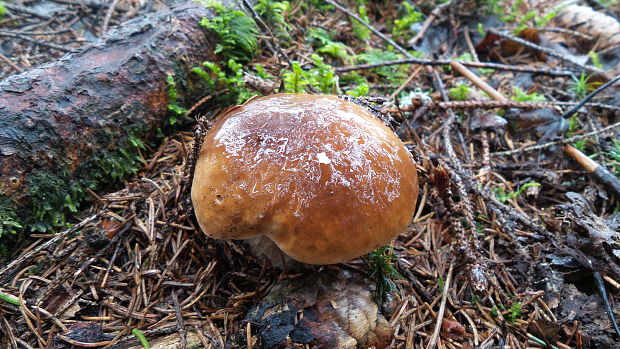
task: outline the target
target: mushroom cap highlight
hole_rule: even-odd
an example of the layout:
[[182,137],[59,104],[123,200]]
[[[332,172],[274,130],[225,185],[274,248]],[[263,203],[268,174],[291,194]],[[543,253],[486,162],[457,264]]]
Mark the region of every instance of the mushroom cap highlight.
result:
[[394,133],[364,108],[334,96],[299,94],[276,94],[253,99],[224,113],[205,137],[196,165],[191,194],[197,220],[203,232],[212,238],[227,239],[245,239],[261,233],[267,236],[285,253],[294,259],[308,264],[333,264],[361,256],[389,242],[407,227],[414,213],[418,191],[416,168],[412,156]]

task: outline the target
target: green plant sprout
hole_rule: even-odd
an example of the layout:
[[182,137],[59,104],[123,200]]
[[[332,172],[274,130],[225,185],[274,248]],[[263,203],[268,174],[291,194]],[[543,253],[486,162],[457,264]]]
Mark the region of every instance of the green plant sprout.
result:
[[372,252],[365,257],[369,268],[369,277],[376,286],[375,297],[383,301],[387,300],[387,293],[398,290],[393,280],[394,279],[398,279],[402,277],[395,268],[392,263],[393,249],[389,244],[380,248]]
[[[361,40],[365,41],[370,40],[371,30],[356,20],[351,18],[352,29],[355,35]],[[358,13],[359,17],[367,23],[369,23],[368,11],[365,5],[360,5],[358,8]]]
[[1,300],[7,303],[17,306],[21,305],[20,304],[19,300],[15,297],[11,295],[6,294],[0,291],[0,300]]
[[440,293],[443,292],[445,285],[445,281],[443,277],[439,277],[437,282],[439,291]]
[[418,12],[415,9],[410,3],[406,2],[402,2],[404,13],[401,18],[395,19],[393,24],[392,31],[392,35],[397,38],[408,35],[411,31],[410,29],[412,24],[422,21],[422,15]]
[[138,339],[141,344],[145,349],[149,349],[151,348],[149,343],[148,341],[142,332],[142,331],[136,328],[133,328],[131,332]]
[[254,67],[255,70],[257,75],[258,76],[263,79],[274,79],[275,77],[267,72],[264,67],[260,64],[255,64]]
[[333,67],[330,65],[325,63],[322,57],[317,54],[312,54],[311,58],[316,68],[310,70],[311,79],[310,84],[316,87],[323,93],[329,94],[333,94],[337,92],[336,87],[338,78]]
[[484,25],[482,23],[478,23],[477,26],[477,30],[480,37],[484,38],[486,34],[486,30],[484,29]]
[[532,20],[535,28],[544,28],[549,22],[552,19],[557,15],[557,8],[545,15],[541,17],[538,16],[538,11],[531,10],[524,13],[524,6],[528,4],[523,0],[516,0],[511,4],[509,13],[499,17],[499,20],[506,23],[515,23],[516,27],[513,31],[514,35],[518,35],[525,29],[529,28]]
[[470,88],[467,84],[463,83],[458,83],[456,87],[450,88],[448,93],[451,98],[458,101],[465,101],[468,99],[469,95],[471,92]]
[[522,16],[522,12],[521,8],[524,1],[525,0],[516,0],[511,4],[510,8],[510,12],[508,14],[499,17],[499,20],[503,22],[513,22],[518,18]]
[[616,176],[620,176],[620,140],[616,139],[613,140],[613,145],[610,150],[605,153],[614,161],[604,164],[609,167],[612,173],[613,172]]
[[512,193],[507,193],[504,188],[500,187],[494,189],[495,194],[498,201],[502,203],[506,202],[506,201],[514,199],[520,196],[528,187],[532,187],[534,186],[538,187],[542,184],[535,182],[530,182],[523,184],[516,192]]
[[348,46],[340,42],[334,41],[334,33],[330,33],[321,28],[315,27],[308,29],[306,35],[306,41],[313,43],[316,50],[316,52],[323,53],[347,63],[353,61],[353,56],[351,56],[347,50]]
[[522,307],[520,302],[516,302],[511,305],[511,306],[507,313],[506,313],[504,317],[508,323],[515,323],[517,319],[519,319],[521,315]]
[[175,125],[180,121],[179,117],[186,114],[187,110],[178,104],[177,99],[177,92],[176,83],[173,76],[169,73],[166,78],[166,81],[168,89],[168,95],[169,99],[168,110],[173,114],[169,116],[168,121],[170,125]]
[[354,88],[346,91],[346,94],[351,96],[354,97],[362,97],[368,94],[370,88],[368,84],[364,82],[363,82],[359,84]]
[[288,1],[258,0],[253,9],[264,19],[264,21],[274,28],[275,36],[282,41],[290,42],[292,39],[289,33],[292,27],[286,20],[291,8]]
[[226,7],[220,3],[215,1],[203,1],[206,7],[214,10],[217,15],[210,19],[203,17],[200,22],[200,25],[214,32],[218,39],[214,52],[222,56],[225,61],[232,59],[238,62],[247,63],[253,58],[258,48],[258,41],[257,37],[259,31],[254,20],[241,11]]
[[546,27],[549,22],[558,15],[555,11],[553,11],[549,12],[549,13],[542,17],[538,17],[534,19],[535,25],[538,28],[542,28]]
[[600,58],[597,52],[593,51],[589,51],[588,54],[592,61],[592,64],[597,68],[601,70],[603,70],[603,66],[600,60]]
[[512,99],[515,101],[520,102],[542,102],[546,101],[546,98],[542,95],[538,93],[534,92],[529,94],[524,91],[520,88],[516,86],[513,86],[514,97],[513,95]]
[[11,209],[10,200],[4,196],[0,196],[0,237],[9,234],[14,235],[21,231],[23,227],[20,223],[17,213]]
[[284,90],[287,92],[296,93],[301,93],[306,92],[306,86],[310,84],[309,80],[310,78],[310,74],[302,69],[298,61],[294,61],[291,67],[291,71],[283,73]]
[[[382,79],[379,80],[385,80],[390,84],[401,84],[407,76],[407,66],[403,65],[398,66],[385,66],[372,69],[371,71],[376,74]],[[387,61],[403,59],[403,55],[395,53],[389,47],[387,51],[378,49],[371,49],[364,53],[358,55],[359,59],[368,64],[375,64]]]
[[587,140],[584,138],[585,139],[581,139],[574,142],[573,145],[574,147],[582,152],[586,151],[585,150],[586,144],[587,144]]
[[482,2],[483,4],[481,5],[486,5],[488,15],[498,15],[503,14],[504,10],[501,5],[502,4],[501,0],[477,0],[478,3]]
[[315,67],[307,70],[303,69],[297,60],[293,63],[290,71],[284,72],[282,76],[284,84],[284,91],[294,93],[302,93],[307,92],[312,89],[316,89],[324,93],[336,93],[336,83],[338,79],[332,66],[324,63],[323,58],[317,54],[313,54],[311,58]]
[[228,98],[232,99],[230,102],[241,104],[257,94],[247,89],[245,84],[243,66],[232,59],[229,59],[225,67],[225,70],[215,63],[207,61],[202,63],[202,66],[208,70],[208,72],[201,67],[196,67],[192,68],[192,71],[200,76],[206,82],[209,91],[213,91],[221,89],[228,89]]
[[575,94],[575,99],[581,99],[585,97],[588,93],[594,91],[602,83],[597,81],[593,82],[589,82],[589,81],[593,74],[587,76],[582,72],[579,78],[572,76],[573,82],[569,90]]

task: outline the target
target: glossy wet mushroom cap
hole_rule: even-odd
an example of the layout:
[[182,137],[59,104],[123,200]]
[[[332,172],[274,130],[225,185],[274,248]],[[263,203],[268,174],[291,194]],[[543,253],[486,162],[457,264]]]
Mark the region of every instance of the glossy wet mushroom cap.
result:
[[409,152],[393,132],[364,108],[333,96],[298,94],[278,94],[254,99],[225,113],[216,123],[204,140],[196,166],[191,195],[198,223],[205,234],[218,239],[245,239],[261,233],[273,240],[284,253],[299,261],[312,264],[332,264],[358,257],[388,243],[408,225],[414,212],[418,190],[416,167]]

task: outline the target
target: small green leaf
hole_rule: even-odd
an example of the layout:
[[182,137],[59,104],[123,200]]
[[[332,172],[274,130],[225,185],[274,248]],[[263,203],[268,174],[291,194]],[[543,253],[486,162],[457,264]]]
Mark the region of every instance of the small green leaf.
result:
[[11,295],[6,294],[2,292],[0,292],[0,300],[16,306],[19,306],[20,304],[19,300],[15,297]]
[[132,328],[132,333],[140,342],[142,346],[146,349],[150,349],[150,345],[148,341],[142,332],[142,331],[136,328],[134,328],[133,330]]

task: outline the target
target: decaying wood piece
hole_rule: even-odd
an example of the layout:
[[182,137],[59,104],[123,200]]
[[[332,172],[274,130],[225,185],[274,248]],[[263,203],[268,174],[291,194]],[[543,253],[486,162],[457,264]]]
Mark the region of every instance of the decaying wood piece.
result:
[[606,220],[595,214],[591,205],[582,195],[574,192],[569,192],[565,195],[572,202],[558,206],[566,218],[566,221],[571,222],[571,229],[568,229],[568,233],[564,238],[566,248],[563,250],[586,266],[591,268],[593,267],[606,273],[612,275],[616,278],[620,278],[620,266],[617,264],[620,259],[620,233],[617,232],[620,225],[620,215],[616,214],[609,216]]
[[114,171],[123,173],[123,161],[134,161],[137,154],[136,139],[143,139],[164,125],[168,116],[169,97],[166,77],[170,74],[174,76],[179,104],[190,105],[202,96],[201,78],[191,72],[191,68],[206,60],[217,60],[213,52],[216,38],[199,26],[201,17],[212,17],[212,11],[192,1],[187,1],[174,9],[146,15],[125,23],[94,44],[66,55],[58,61],[8,78],[0,83],[0,205],[0,218],[16,220],[22,225],[32,223],[27,217],[37,216],[38,221],[45,220],[46,213],[65,209],[87,188],[108,182],[115,176]]
[[[276,346],[292,347],[298,345],[322,348],[353,348],[366,347],[385,348],[390,342],[393,330],[385,318],[380,312],[367,281],[355,274],[341,270],[328,268],[314,273],[307,273],[295,279],[282,280],[274,285],[268,294],[252,306],[245,319],[251,326],[252,339],[261,348],[270,348]],[[244,346],[247,341],[247,329],[234,338],[233,346]]]

